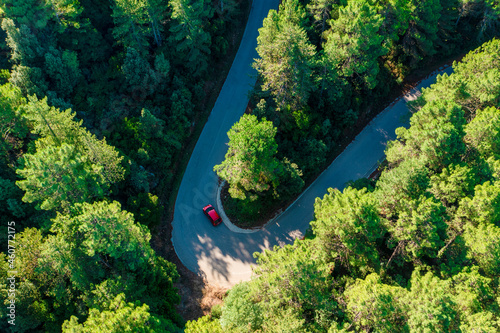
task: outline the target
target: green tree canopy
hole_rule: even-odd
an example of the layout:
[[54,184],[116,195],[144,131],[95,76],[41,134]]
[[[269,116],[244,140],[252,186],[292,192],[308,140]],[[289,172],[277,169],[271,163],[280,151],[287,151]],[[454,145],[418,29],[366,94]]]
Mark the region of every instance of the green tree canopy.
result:
[[391,168],[382,173],[376,185],[376,190],[375,194],[378,200],[378,206],[382,214],[389,218],[396,215],[402,206],[404,200],[415,200],[425,193],[429,183],[429,171],[420,159],[408,158],[400,163],[397,167]]
[[173,21],[170,30],[170,41],[177,51],[181,56],[176,58],[179,64],[183,64],[193,77],[200,77],[204,75],[208,68],[208,57],[210,53],[211,37],[209,32],[207,32],[207,23],[213,16],[213,9],[211,4],[206,0],[172,0],[168,2],[172,9],[172,13],[171,17]]
[[474,118],[467,125],[465,129],[467,134],[464,139],[469,146],[470,147],[476,149],[481,156],[487,157],[491,156],[500,157],[500,109],[493,107],[486,108],[477,110]]
[[[164,80],[164,75],[154,70],[145,58],[135,49],[130,46],[127,50],[122,70],[129,85],[132,92],[137,98],[142,100],[149,96],[159,89]],[[163,62],[162,66],[169,66],[167,61],[163,58],[163,60],[159,57],[158,62]],[[168,75],[168,68],[167,73]]]
[[0,157],[8,159],[8,152],[16,148],[20,148],[22,144],[22,139],[29,133],[25,119],[21,115],[21,106],[25,104],[25,100],[22,96],[21,91],[16,87],[9,83],[0,86],[0,108],[2,112],[0,115]]
[[[40,230],[33,228],[28,228],[16,234],[16,248],[15,259],[10,258],[0,255],[1,264],[6,264],[5,271],[0,272],[1,276],[5,279],[8,275],[8,271],[16,271],[16,315],[15,322],[17,327],[21,327],[26,330],[35,330],[43,325],[47,330],[51,328],[54,320],[54,312],[52,310],[51,302],[46,298],[44,284],[44,277],[39,275],[37,269],[37,263],[41,255],[42,248],[45,240]],[[7,290],[2,287],[1,293],[4,299],[8,303]],[[14,264],[13,268],[6,265]],[[6,333],[9,329],[5,327]]]
[[257,51],[260,57],[254,64],[264,80],[262,88],[271,92],[279,109],[284,111],[288,107],[295,111],[306,105],[309,95],[316,88],[312,76],[314,66],[315,48],[309,43],[306,31],[299,25],[300,19],[294,20],[294,14],[300,13],[298,1],[288,0],[281,5],[281,9],[285,13],[272,11],[264,21],[264,25],[259,31]]
[[309,13],[314,19],[314,27],[318,33],[321,39],[321,42],[323,42],[323,34],[328,27],[328,20],[331,18],[333,9],[338,9],[338,1],[334,0],[313,0],[307,5],[307,9]]
[[492,182],[489,181],[475,186],[473,198],[464,197],[460,202],[455,218],[459,225],[463,226],[467,224],[470,224],[475,226],[483,224],[496,224],[500,227],[500,182],[498,181]]
[[195,320],[191,320],[187,322],[185,328],[184,333],[222,333],[224,332],[220,324],[218,319],[212,319],[209,314]]
[[243,282],[233,287],[224,302],[224,310],[220,320],[220,325],[223,330],[242,332],[251,332],[259,330],[263,323],[263,316],[262,309],[259,303],[254,302],[249,292],[250,290],[248,284]]
[[377,75],[379,71],[378,58],[388,52],[383,46],[383,36],[379,35],[379,30],[383,22],[383,18],[377,12],[375,7],[371,5],[369,1],[364,0],[360,1],[351,0],[346,7],[339,8],[339,17],[335,20],[330,20],[331,28],[326,34],[326,42],[324,46],[325,52],[337,65],[338,70],[341,76],[351,79],[356,86],[372,89],[378,84],[377,79]]
[[373,330],[377,332],[384,332],[388,333],[395,332],[409,332],[406,320],[405,306],[402,300],[406,297],[407,291],[400,287],[387,285],[382,282],[379,275],[372,273],[363,280],[357,279],[355,283],[349,286],[344,293],[346,300],[347,314],[358,331],[366,331]]
[[386,152],[387,160],[391,163],[396,163],[411,157],[423,159],[428,167],[434,170],[438,170],[442,167],[446,166],[453,162],[458,163],[465,150],[465,146],[463,142],[465,120],[464,113],[459,105],[453,102],[443,101],[433,101],[428,103],[412,116],[410,120],[411,125],[409,129],[400,126],[396,131],[399,140],[391,142]]
[[102,197],[104,193],[104,185],[101,176],[101,170],[97,166],[90,163],[87,157],[80,154],[75,147],[67,144],[56,147],[39,148],[35,154],[24,154],[23,159],[24,168],[16,171],[24,180],[17,181],[16,183],[25,193],[22,201],[29,202],[37,202],[36,208],[46,210],[58,210],[67,211],[75,204]]
[[401,45],[405,55],[409,60],[406,61],[411,67],[415,67],[422,60],[433,55],[437,52],[436,47],[437,45],[439,25],[442,9],[441,0],[432,0],[424,3],[417,0],[408,1],[411,10],[406,31],[402,38]]
[[500,40],[493,39],[465,56],[461,61],[453,63],[454,73],[452,76],[444,75],[438,78],[436,83],[429,88],[423,89],[422,96],[418,98],[417,104],[421,106],[428,102],[435,100],[452,100],[456,103],[462,106],[467,115],[474,115],[477,109],[492,106],[499,107],[500,97],[499,91],[500,83],[499,74],[500,50]]
[[407,306],[405,310],[408,317],[408,324],[410,331],[429,332],[438,332],[452,331],[457,328],[458,321],[456,320],[457,312],[452,301],[452,296],[450,292],[450,282],[446,280],[442,280],[430,273],[423,274],[416,270],[412,275],[410,291],[407,295],[403,302],[406,302]]
[[148,38],[151,32],[151,26],[148,24],[149,20],[146,0],[114,0],[113,12],[112,16],[114,21],[113,36],[118,44],[122,44],[126,48],[131,47],[144,53],[149,46]]
[[328,279],[321,252],[316,250],[316,246],[311,243],[296,240],[294,244],[281,247],[275,247],[273,251],[267,250],[260,253],[254,253],[258,264],[254,271],[254,276],[251,286],[253,298],[260,300],[259,304],[262,308],[263,317],[265,318],[263,326],[269,331],[273,331],[275,325],[282,326],[282,332],[286,331],[280,322],[283,315],[288,316],[291,326],[296,326],[297,331],[305,331],[305,324],[311,324],[319,330],[329,328],[333,320],[333,313],[337,307],[337,303],[333,298],[328,296]]
[[150,239],[149,233],[144,226],[136,224],[132,214],[121,210],[119,202],[108,203],[103,201],[92,204],[85,203],[73,206],[73,212],[70,216],[60,214],[53,220],[52,231],[69,243],[73,244],[75,249],[79,249],[85,255],[91,257],[99,257],[104,267],[108,259],[119,260],[126,269],[134,270],[145,265],[153,257],[153,252],[148,243]]
[[387,228],[398,245],[395,251],[402,253],[411,259],[417,259],[424,256],[435,257],[437,254],[437,250],[443,246],[444,233],[446,229],[445,219],[446,221],[445,209],[441,202],[437,202],[435,199],[422,196],[416,200],[402,201],[397,220],[393,219],[386,220]]
[[273,126],[272,122],[266,120],[258,121],[257,117],[252,115],[243,115],[239,122],[234,125],[228,133],[229,141],[229,146],[225,160],[219,165],[215,165],[214,170],[218,175],[229,183],[230,187],[229,192],[233,198],[245,199],[249,193],[256,195],[275,187],[279,184],[278,172],[281,166],[279,161],[276,156],[277,152],[277,145],[275,141],[276,130]]
[[147,304],[140,304],[140,302],[130,303],[124,301],[125,296],[121,293],[108,305],[106,310],[100,311],[94,309],[90,309],[88,318],[81,324],[78,323],[78,317],[72,316],[70,320],[65,321],[62,327],[62,332],[69,332],[92,333],[97,331],[105,333],[140,332],[148,333],[161,332],[176,332],[179,330],[170,321],[159,316],[153,315],[149,313],[149,308]]
[[467,226],[464,235],[465,242],[469,249],[468,257],[475,259],[481,269],[482,268],[488,276],[494,277],[500,274],[500,227],[494,224],[489,223],[487,224],[482,224],[476,227],[471,226]]
[[42,136],[37,141],[37,147],[44,148],[59,146],[65,143],[74,147],[79,153],[90,161],[96,168],[101,169],[100,173],[106,186],[108,186],[123,179],[124,170],[120,163],[123,158],[119,154],[115,148],[107,144],[105,139],[99,140],[96,137],[81,126],[82,122],[74,119],[75,113],[70,109],[62,111],[48,105],[46,98],[39,100],[33,96],[29,96],[29,102],[23,109],[25,118],[30,121],[33,128],[33,132]]
[[[179,276],[174,265],[156,255],[149,243],[151,237],[146,227],[135,223],[132,214],[122,210],[118,202],[99,201],[92,204],[85,203],[75,205],[70,214],[59,214],[53,220],[51,231],[56,235],[50,235],[44,244],[38,261],[37,274],[43,277],[48,295],[56,301],[97,309],[101,311],[105,310],[104,304],[109,304],[119,294],[124,293],[128,302],[140,301],[147,304],[152,313],[160,314],[180,326],[182,321],[174,310],[179,300],[174,284]],[[81,300],[76,302],[76,297]]]
[[446,206],[454,205],[458,204],[459,200],[462,198],[472,195],[474,191],[474,186],[478,181],[474,171],[469,167],[465,165],[451,164],[448,167],[444,168],[440,174],[432,175],[430,179],[430,188],[427,190],[430,192]]
[[327,262],[335,262],[364,275],[374,270],[378,270],[380,265],[379,255],[376,249],[376,244],[381,238],[384,232],[378,212],[374,196],[365,189],[359,190],[348,187],[342,192],[336,189],[329,189],[327,194],[321,199],[317,198],[315,204],[315,220],[310,222],[319,246]]
[[52,16],[51,5],[49,1],[27,0],[6,0],[1,2],[1,8],[8,18],[12,19],[19,25],[28,25],[30,28],[41,29],[45,28]]
[[100,140],[80,126],[82,122],[73,120],[75,114],[69,109],[61,112],[56,108],[48,106],[46,98],[38,100],[32,95],[28,102],[23,108],[25,118],[30,121],[33,127],[33,131],[42,137],[36,141],[36,154],[24,154],[24,167],[16,172],[26,179],[17,182],[18,186],[26,192],[23,200],[27,202],[37,202],[37,208],[47,210],[53,209],[67,211],[72,204],[102,197],[112,184],[123,178],[124,170],[120,163],[122,159],[114,148],[106,144],[105,139]]

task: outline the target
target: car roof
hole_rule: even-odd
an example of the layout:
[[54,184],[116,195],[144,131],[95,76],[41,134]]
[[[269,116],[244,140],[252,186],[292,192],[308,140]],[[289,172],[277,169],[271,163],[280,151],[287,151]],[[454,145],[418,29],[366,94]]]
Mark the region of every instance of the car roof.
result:
[[220,217],[215,210],[216,209],[210,209],[212,210],[208,211],[208,213],[214,221],[218,219],[219,217],[220,219]]

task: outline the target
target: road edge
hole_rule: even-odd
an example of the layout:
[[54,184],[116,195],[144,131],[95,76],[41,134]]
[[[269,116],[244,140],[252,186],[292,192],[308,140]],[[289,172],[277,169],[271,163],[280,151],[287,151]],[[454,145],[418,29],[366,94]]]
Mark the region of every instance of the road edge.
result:
[[[244,234],[255,233],[265,229],[287,211],[313,186],[323,173],[327,171],[350,145],[350,144],[342,151],[338,155],[327,168],[325,168],[307,188],[303,190],[297,198],[284,209],[263,225],[249,229],[245,229],[238,227],[234,224],[231,221],[227,216],[223,207],[221,197],[221,191],[226,182],[225,180],[219,183],[217,191],[217,206],[223,222],[230,231]],[[370,121],[365,127],[365,128],[371,125],[377,118],[402,99],[411,94],[420,93],[422,88],[418,89],[418,85],[423,81],[434,75],[439,75],[452,65],[447,64],[440,67],[426,76],[416,83],[414,88],[392,101],[388,106],[374,117]],[[383,160],[379,160],[364,176],[365,178],[377,169],[379,165]],[[357,137],[357,135],[351,143],[355,141]]]

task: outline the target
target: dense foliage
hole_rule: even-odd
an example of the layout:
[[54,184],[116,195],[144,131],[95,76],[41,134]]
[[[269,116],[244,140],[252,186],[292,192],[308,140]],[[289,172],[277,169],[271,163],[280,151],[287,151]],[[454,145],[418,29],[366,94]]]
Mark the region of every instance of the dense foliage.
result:
[[257,262],[252,280],[237,285],[229,292],[221,312],[188,323],[186,332],[251,332],[496,332],[500,329],[500,147],[499,142],[500,120],[500,40],[494,39],[470,53],[459,63],[454,63],[454,74],[438,76],[437,83],[426,89],[412,105],[411,127],[397,129],[397,140],[391,142],[386,151],[388,165],[373,188],[363,188],[360,181],[342,191],[332,189],[322,198],[316,198],[314,218],[309,236],[292,244],[255,254]]
[[[180,300],[174,285],[179,276],[175,266],[156,254],[150,244],[150,229],[159,223],[163,204],[157,196],[168,192],[177,161],[199,119],[218,66],[214,66],[235,44],[234,31],[246,0],[1,0],[0,7],[2,59],[0,77],[0,225],[15,222],[16,260],[5,255],[8,234],[1,232],[0,295],[8,303],[7,272],[16,270],[16,326],[8,326],[6,302],[0,310],[0,330],[15,332],[67,332],[180,331],[184,323],[174,309]],[[456,65],[456,75],[444,76],[416,102],[411,128],[398,130],[398,139],[387,150],[388,167],[374,189],[349,188],[342,192],[333,190],[317,203],[311,238],[259,255],[255,279],[231,290],[222,312],[187,324],[187,332],[248,331],[289,332],[353,330],[402,331],[499,330],[498,292],[500,219],[499,104],[499,42],[495,39]],[[415,69],[439,57],[451,55],[498,34],[499,1],[485,0],[339,0],[284,0],[279,12],[271,11],[260,32],[255,67],[259,73],[259,87],[253,92],[256,108],[232,128],[227,159],[215,170],[230,182],[230,193],[245,203],[287,199],[301,191],[305,178],[319,171],[345,130],[370,113],[370,108]]]
[[[0,254],[0,291],[3,300],[8,303],[6,277],[9,271],[16,271],[16,326],[8,325],[6,307],[2,305],[0,331],[4,332],[71,332],[180,331],[184,323],[174,309],[179,300],[174,284],[179,277],[175,266],[156,254],[150,245],[150,232],[160,221],[163,204],[158,197],[168,197],[176,167],[173,163],[189,140],[195,123],[205,111],[206,93],[215,86],[219,76],[214,75],[229,48],[238,46],[234,28],[241,25],[248,2],[244,0],[1,0],[0,11],[2,60],[0,67],[0,224],[6,228],[14,223],[16,259]],[[7,232],[1,232],[2,251],[7,253]]]
[[[27,179],[21,186],[26,192],[37,183],[29,176],[44,172],[42,165],[46,162],[54,163],[58,155],[72,153],[78,161],[65,178],[68,182],[78,179],[96,184],[81,186],[86,189],[72,195],[83,200],[111,195],[127,206],[127,202],[144,202],[149,192],[153,197],[149,203],[159,202],[154,195],[171,184],[175,160],[186,143],[205,102],[205,92],[213,86],[214,63],[225,55],[230,45],[234,48],[236,41],[233,35],[235,25],[242,16],[246,2],[235,0],[214,1],[170,0],[105,0],[101,1],[73,0],[67,1],[5,0],[0,3],[1,34],[5,41],[0,47],[7,57],[1,64],[4,69],[1,76],[3,112],[1,118],[2,185],[15,192],[6,180],[15,181],[18,157],[28,153],[24,158],[27,169],[20,176]],[[76,138],[68,138],[69,147],[63,146],[57,128],[48,140],[47,132],[53,131],[44,119],[46,113],[61,110],[60,115],[46,120],[64,127],[73,119],[78,123],[71,126],[87,129],[89,134],[69,133]],[[51,203],[33,198],[27,193],[24,200],[48,207],[71,203],[71,197]],[[38,135],[46,137],[48,141],[35,151],[30,143]],[[115,153],[104,151],[104,142],[114,147]],[[151,217],[158,217],[159,205],[154,205]],[[11,193],[12,208],[20,194]],[[9,214],[0,217],[3,222],[17,216]],[[126,170],[117,180],[118,167]],[[140,221],[154,226],[158,220]],[[28,99],[28,108],[18,109],[21,104],[25,104]],[[117,159],[117,164],[109,165],[110,159]],[[35,159],[43,163],[37,166]]]
[[[277,159],[285,159],[296,166],[305,181],[315,176],[324,167],[328,157],[335,153],[340,143],[353,128],[374,116],[374,111],[389,98],[393,90],[399,90],[405,78],[421,68],[463,52],[500,33],[500,8],[497,1],[439,0],[426,1],[408,0],[286,0],[281,3],[279,11],[271,10],[259,32],[257,51],[260,57],[254,65],[258,71],[260,83],[253,92],[252,99],[255,105],[253,112],[259,120],[266,119],[276,127]],[[248,201],[238,203],[245,208],[239,211],[259,211],[263,205],[258,200],[249,205]],[[259,194],[266,197],[266,202],[276,198],[270,189]],[[237,184],[223,174],[218,174],[229,182],[232,189]],[[299,193],[302,187],[296,186],[289,191],[291,195]],[[232,197],[241,201],[242,197],[232,192]],[[285,195],[274,206],[283,205]]]
[[[152,317],[173,332],[183,323],[173,307],[178,301],[178,296],[173,284],[178,277],[175,266],[157,255],[149,245],[150,235],[148,228],[136,223],[132,214],[123,210],[118,202],[106,199],[115,183],[122,179],[125,171],[121,164],[122,158],[114,148],[108,145],[104,139],[100,140],[81,126],[82,121],[76,121],[70,109],[64,111],[48,106],[46,99],[40,100],[33,96],[27,101],[22,98],[19,89],[7,83],[1,88],[10,94],[3,95],[3,101],[9,105],[6,109],[13,114],[11,127],[29,128],[37,138],[18,161],[17,172],[22,180],[15,181],[2,178],[2,185],[8,191],[2,199],[6,204],[3,209],[4,217],[15,216],[15,260],[7,260],[2,253],[2,276],[6,277],[9,271],[17,271],[16,290],[16,326],[8,326],[5,307],[1,310],[2,330],[25,331],[33,330],[60,331],[64,321],[71,319],[71,325],[76,325],[78,320],[90,316],[84,325],[88,326],[93,313],[110,306],[109,302],[120,296],[120,302],[139,302],[146,318]],[[4,300],[8,302],[5,279],[1,291]],[[6,140],[6,151],[16,148]],[[18,131],[26,136],[27,131]]]
[[270,198],[266,193],[271,193],[274,199],[287,198],[292,194],[296,193],[303,187],[304,183],[300,178],[301,174],[296,165],[289,162],[286,158],[280,162],[277,157],[277,145],[275,140],[276,130],[272,123],[264,118],[260,122],[255,115],[244,115],[231,129],[228,133],[229,141],[229,148],[225,159],[220,165],[216,165],[214,169],[220,177],[228,181],[230,185],[229,192],[232,197],[240,199],[240,208],[245,215],[251,218],[255,213],[255,207],[260,207]]

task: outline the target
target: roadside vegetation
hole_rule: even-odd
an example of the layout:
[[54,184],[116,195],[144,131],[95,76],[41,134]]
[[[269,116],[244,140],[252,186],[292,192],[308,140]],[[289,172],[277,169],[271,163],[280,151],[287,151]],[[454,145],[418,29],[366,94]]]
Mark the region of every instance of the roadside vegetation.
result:
[[[213,306],[211,314],[186,324],[185,318],[199,316],[179,312],[179,304],[185,305],[177,287],[182,271],[169,244],[169,213],[190,151],[211,108],[239,42],[251,1],[243,0],[1,0],[0,5],[0,226],[10,233],[1,232],[0,280],[0,332],[182,332],[227,332],[446,331],[498,330],[500,206],[499,42],[495,39],[468,55],[452,76],[444,76],[415,103],[411,129],[398,129],[398,139],[387,150],[388,167],[373,188],[351,187],[342,192],[333,190],[315,203],[316,216],[307,239],[257,255],[258,264],[252,281],[238,285],[228,293],[223,306]],[[440,59],[463,52],[498,35],[499,2],[488,0],[382,0],[378,1],[284,0],[279,12],[271,11],[259,35],[256,65],[260,82],[252,94],[253,113],[245,115],[231,130],[228,156],[215,170],[228,182],[236,213],[252,216],[293,197],[302,190],[306,180],[318,173],[338,143],[354,125],[373,116],[373,105],[381,102],[413,72]],[[9,324],[7,275],[16,270],[15,326]]]
[[212,314],[187,323],[187,332],[496,332],[500,330],[500,103],[500,40],[494,39],[471,52],[459,63],[455,63],[453,75],[443,75],[414,102],[410,129],[398,128],[398,139],[391,142],[386,151],[388,164],[375,185],[368,188],[354,184],[341,191],[333,189],[315,202],[315,217],[306,238],[292,244],[253,254],[258,259],[252,280],[235,285],[229,292],[222,307],[213,308]]
[[175,309],[180,300],[175,284],[180,280],[176,266],[159,255],[150,245],[151,238],[158,233],[160,223],[169,221],[169,201],[186,158],[184,154],[195,141],[217,95],[239,43],[251,2],[244,0],[95,0],[2,0],[0,4],[1,38],[0,115],[0,223],[7,232],[7,223],[15,229],[15,239],[10,238],[10,245],[15,244],[15,258],[8,256],[8,233],[1,232],[0,292],[4,301],[9,302],[6,277],[9,271],[16,271],[15,326],[8,324],[8,309],[3,304],[0,310],[0,332],[119,332],[143,330],[150,332],[180,332],[185,322]]
[[[406,0],[354,1],[316,0],[284,0],[278,12],[271,10],[259,32],[257,51],[260,57],[253,65],[258,71],[258,83],[251,96],[252,113],[260,122],[273,125],[276,135],[264,139],[276,146],[273,161],[266,156],[252,155],[253,163],[244,163],[250,155],[237,159],[230,148],[222,166],[214,167],[219,176],[228,182],[228,193],[224,202],[228,215],[241,226],[252,227],[268,219],[302,191],[304,184],[309,184],[328,164],[349,137],[354,138],[357,130],[372,119],[394,95],[394,91],[402,91],[407,79],[427,68],[463,53],[498,35],[500,7],[495,1],[470,1],[448,0],[418,1]],[[247,152],[255,152],[252,141],[240,138],[237,145]],[[228,165],[248,169],[237,178],[228,176]],[[250,188],[248,183],[261,184]],[[234,145],[231,138],[228,146]]]

